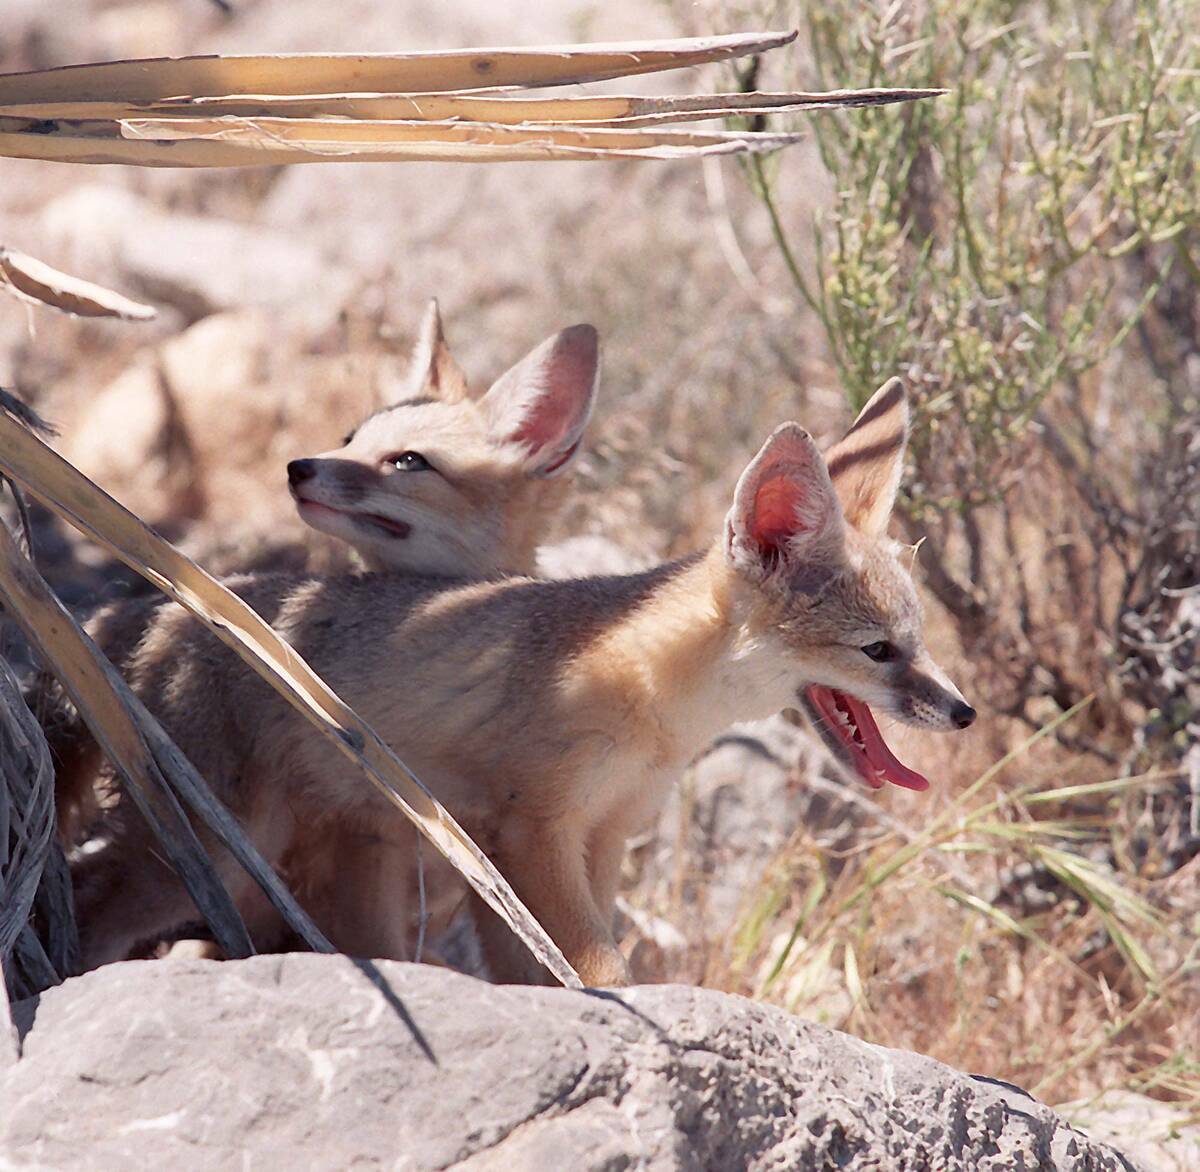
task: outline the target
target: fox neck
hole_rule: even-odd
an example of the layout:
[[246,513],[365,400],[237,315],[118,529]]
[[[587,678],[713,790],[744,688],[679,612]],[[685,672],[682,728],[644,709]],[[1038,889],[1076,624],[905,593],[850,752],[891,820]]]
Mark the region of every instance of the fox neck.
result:
[[537,549],[545,538],[552,519],[560,510],[567,488],[567,478],[560,477],[553,479],[526,479],[510,492],[504,512],[503,537],[496,552],[495,572],[520,575],[537,575]]
[[[383,550],[375,547],[364,545],[353,548],[359,568],[370,573],[395,572],[408,575],[465,578],[487,578],[528,573],[524,557],[510,558],[506,551],[463,547],[451,560],[427,564],[416,558],[406,549],[402,551]],[[444,550],[439,548],[438,553],[444,557]]]
[[645,745],[656,765],[683,767],[715,736],[733,723],[765,717],[795,702],[795,673],[769,634],[756,630],[746,592],[727,565],[719,545],[669,579],[593,647],[588,674],[603,681],[610,710],[620,713],[618,721],[631,727],[614,730],[621,743]]

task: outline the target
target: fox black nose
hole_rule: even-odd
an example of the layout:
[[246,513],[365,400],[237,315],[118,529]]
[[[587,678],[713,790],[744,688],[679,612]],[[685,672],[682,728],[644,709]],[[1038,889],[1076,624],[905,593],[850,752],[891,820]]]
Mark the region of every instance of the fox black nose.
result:
[[290,485],[296,485],[313,478],[317,474],[316,461],[311,459],[297,459],[289,462],[287,466],[288,481]]
[[950,713],[950,718],[958,729],[967,729],[976,719],[976,712],[970,705],[960,701],[955,703]]

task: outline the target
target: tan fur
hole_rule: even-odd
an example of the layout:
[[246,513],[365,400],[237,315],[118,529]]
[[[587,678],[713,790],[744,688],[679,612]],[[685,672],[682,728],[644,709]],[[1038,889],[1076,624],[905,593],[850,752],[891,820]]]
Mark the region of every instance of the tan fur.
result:
[[[288,465],[291,488],[302,518],[311,526],[353,545],[368,568],[455,575],[533,572],[536,547],[566,490],[562,473],[574,455],[591,409],[598,373],[597,339],[592,326],[574,326],[545,341],[482,393],[473,392],[447,348],[438,307],[432,303],[417,344],[408,393],[364,421],[339,448]],[[416,456],[429,467],[414,472],[395,468],[391,457]],[[398,524],[409,531],[402,536],[394,531]]]
[[[303,520],[352,544],[367,568],[464,576],[533,572],[536,548],[568,488],[563,472],[572,461],[591,411],[599,372],[596,332],[589,325],[570,327],[538,346],[485,391],[473,389],[449,350],[437,301],[430,303],[413,355],[408,390],[399,401],[365,420],[340,448],[304,462],[309,474],[300,484],[288,476]],[[397,826],[392,837],[364,831],[348,837],[324,825],[318,833],[302,827],[292,850],[280,863],[306,886],[307,905],[340,949],[362,953],[370,942],[380,953],[399,957],[409,924],[374,910],[384,894],[406,881],[403,861],[412,854],[412,830]],[[274,913],[260,900],[251,924],[256,940],[269,942]],[[389,466],[390,456],[416,453],[431,468],[409,473]],[[374,514],[411,530],[401,538],[370,520]],[[361,925],[389,925],[384,937]]]
[[845,437],[828,456],[829,474],[837,480],[846,518],[860,531],[871,536],[879,536],[885,532],[903,469],[903,454],[907,440],[908,420],[903,386],[899,379],[891,379],[879,389],[862,411]]
[[[610,935],[613,904],[625,841],[655,818],[670,783],[702,746],[729,724],[793,706],[808,683],[841,688],[904,719],[947,729],[963,700],[943,678],[928,672],[915,593],[895,545],[847,524],[825,466],[807,434],[794,424],[778,429],[741,478],[723,537],[705,553],[634,576],[554,582],[515,578],[457,585],[395,576],[325,580],[265,579],[243,583],[244,594],[413,768],[487,852],[590,985],[621,984],[629,972]],[[129,665],[134,686],[273,859],[295,846],[295,828],[328,826],[405,841],[407,827],[320,737],[176,607],[165,606]],[[122,957],[137,940],[164,930],[190,913],[186,897],[157,861],[144,827],[131,818],[112,827],[109,846],[80,862],[77,884],[87,966]],[[539,979],[519,946],[484,908],[473,907],[492,974],[507,981]],[[411,918],[411,892],[397,889],[393,906],[368,909],[359,946],[379,954]],[[873,663],[860,648],[881,638],[896,642],[902,660]],[[867,456],[837,492],[856,493]]]
[[[340,448],[290,466],[303,465],[304,478],[293,478],[293,495],[306,522],[351,544],[368,568],[465,576],[534,572],[535,547],[568,488],[567,470],[590,414],[598,378],[597,338],[591,326],[573,326],[543,342],[487,389],[473,389],[449,350],[437,301],[428,306],[414,350],[406,389],[397,402],[383,407],[363,422]],[[97,744],[49,677],[39,684],[48,711],[61,714],[49,732],[57,763],[56,794],[60,832],[67,843],[79,841],[114,792],[107,782],[95,784],[102,760]],[[115,662],[130,662],[162,597],[140,602],[121,601],[103,608],[90,623],[92,634]],[[361,862],[366,887],[383,868],[368,841],[360,837],[351,851],[329,830],[323,837],[299,848],[313,870],[331,873],[338,858],[341,884],[323,883],[313,895],[314,901],[354,887],[347,873]],[[408,451],[421,452],[433,469],[403,473],[383,463],[384,457]],[[363,514],[381,514],[412,527],[404,538],[363,519]],[[264,902],[256,919],[260,937],[275,931],[275,915]],[[350,916],[344,908],[329,908],[324,918],[334,921]]]

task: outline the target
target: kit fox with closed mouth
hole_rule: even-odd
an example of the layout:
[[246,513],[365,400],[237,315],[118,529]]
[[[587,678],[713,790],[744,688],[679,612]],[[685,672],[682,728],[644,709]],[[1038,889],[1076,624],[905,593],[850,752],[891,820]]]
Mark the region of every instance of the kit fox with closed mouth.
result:
[[[588,324],[575,325],[547,338],[489,386],[471,384],[450,351],[437,301],[431,301],[421,324],[403,389],[397,399],[368,416],[336,449],[288,464],[288,487],[306,523],[349,544],[366,570],[483,578],[534,572],[536,548],[569,489],[569,472],[578,453],[597,393],[600,359],[597,331]],[[339,836],[326,829],[296,849],[306,858],[311,909],[336,941],[351,950],[360,944],[358,934],[344,925],[354,919],[355,901],[342,895],[348,888],[390,884],[387,847],[370,834]],[[77,842],[94,827],[98,806],[112,801],[99,746],[49,676],[38,685],[46,694],[42,707],[55,715],[48,733],[56,757],[58,822],[65,842]],[[101,609],[88,624],[92,636],[116,663],[129,662],[164,598],[158,596],[138,604],[124,599]],[[273,947],[283,926],[264,902],[251,918],[256,943]],[[316,875],[336,867],[342,888],[316,882]],[[236,591],[255,578],[242,575],[227,580]]]

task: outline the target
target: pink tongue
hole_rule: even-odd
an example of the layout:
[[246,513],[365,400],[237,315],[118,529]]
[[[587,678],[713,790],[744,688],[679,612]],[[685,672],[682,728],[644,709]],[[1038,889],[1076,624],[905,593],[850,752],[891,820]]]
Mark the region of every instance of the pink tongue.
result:
[[912,790],[923,791],[929,788],[930,783],[926,777],[901,763],[887,746],[868,706],[846,693],[838,691],[838,695],[843,703],[849,708],[863,740],[866,755],[870,764],[889,781],[898,786]]

